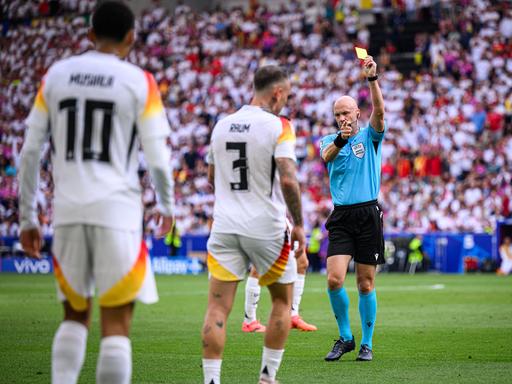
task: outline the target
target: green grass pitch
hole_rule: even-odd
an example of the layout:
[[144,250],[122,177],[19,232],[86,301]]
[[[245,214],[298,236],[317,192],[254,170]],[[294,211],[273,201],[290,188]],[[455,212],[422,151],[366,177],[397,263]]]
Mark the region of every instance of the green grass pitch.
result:
[[[326,292],[325,276],[311,274],[307,278],[301,309],[303,317],[320,328],[317,332],[307,333],[291,330],[278,379],[284,383],[510,383],[512,379],[512,278],[489,275],[408,275],[382,274],[377,276],[378,312],[374,340],[374,361],[370,363],[355,362],[356,352],[345,355],[340,362],[327,363],[322,360],[338,334]],[[200,331],[207,299],[207,276],[159,276],[157,280],[161,301],[153,306],[137,305],[132,333],[133,351],[133,383],[202,383]],[[1,274],[0,279],[0,383],[50,383],[50,352],[53,335],[61,318],[61,309],[55,298],[53,277],[47,276],[22,276]],[[263,334],[243,334],[240,329],[243,312],[243,285],[241,283],[228,325],[228,340],[224,358],[222,376],[223,383],[256,383],[260,364]],[[99,340],[97,308],[95,306],[93,327],[89,335],[86,359],[79,383],[93,383]],[[360,327],[354,275],[350,274],[346,284],[351,301],[350,318],[356,342],[360,342]],[[258,316],[265,321],[269,312],[269,294],[263,291]]]

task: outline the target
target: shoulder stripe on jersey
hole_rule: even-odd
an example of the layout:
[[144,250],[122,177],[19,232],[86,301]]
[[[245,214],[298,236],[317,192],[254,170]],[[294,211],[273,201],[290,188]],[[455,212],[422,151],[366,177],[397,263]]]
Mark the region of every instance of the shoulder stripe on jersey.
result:
[[147,118],[151,117],[159,113],[163,110],[163,105],[157,83],[152,74],[146,71],[144,71],[146,78],[148,86],[148,90],[146,102],[144,110],[142,117]]
[[43,95],[44,84],[44,80],[42,81],[37,94],[35,100],[34,104],[36,108],[43,111],[48,112],[48,107]]
[[278,138],[277,143],[279,144],[285,141],[295,141],[295,133],[292,128],[290,121],[283,117],[280,117],[281,122],[282,126],[282,130],[281,134]]

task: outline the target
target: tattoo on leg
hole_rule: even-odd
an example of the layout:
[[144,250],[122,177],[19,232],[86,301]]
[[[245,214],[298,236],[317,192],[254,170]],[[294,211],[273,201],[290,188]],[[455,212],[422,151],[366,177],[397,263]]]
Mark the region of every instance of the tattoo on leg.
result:
[[205,325],[203,329],[203,334],[205,334],[205,335],[209,333],[211,330],[212,329],[210,325]]
[[223,324],[224,325],[223,321],[216,321],[216,325],[220,328],[223,328]]
[[202,343],[203,348],[208,348],[209,345],[203,338]]
[[214,298],[220,299],[222,296],[222,294],[214,292],[212,293]]

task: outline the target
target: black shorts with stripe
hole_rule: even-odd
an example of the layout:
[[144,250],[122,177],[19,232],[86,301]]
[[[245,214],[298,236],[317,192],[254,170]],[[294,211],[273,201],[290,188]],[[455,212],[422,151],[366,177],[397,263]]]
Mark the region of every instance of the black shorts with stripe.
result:
[[356,263],[375,265],[385,263],[384,257],[383,216],[382,210],[377,201],[377,200],[352,205],[336,206],[327,220],[326,225],[329,241],[327,257],[335,255],[351,255]]

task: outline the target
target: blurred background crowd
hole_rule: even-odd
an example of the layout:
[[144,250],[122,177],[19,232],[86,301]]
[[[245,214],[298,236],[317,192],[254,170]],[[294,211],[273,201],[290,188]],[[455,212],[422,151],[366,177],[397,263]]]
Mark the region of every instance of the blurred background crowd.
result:
[[[171,10],[154,1],[140,13],[137,22],[137,42],[128,60],[152,72],[158,82],[172,130],[168,143],[172,148],[172,162],[176,184],[177,226],[182,234],[207,234],[213,206],[213,197],[207,182],[205,160],[211,131],[216,121],[250,101],[252,94],[252,75],[257,67],[266,64],[278,64],[286,67],[290,74],[293,97],[283,113],[291,118],[297,133],[298,176],[301,183],[307,232],[324,222],[332,207],[326,170],[319,154],[319,142],[322,136],[335,132],[332,104],[340,95],[349,94],[357,100],[362,112],[359,125],[366,126],[371,110],[369,91],[354,54],[354,45],[367,47],[378,63],[379,81],[385,100],[388,130],[383,147],[382,186],[379,199],[384,207],[385,232],[414,232],[449,231],[493,232],[497,220],[512,216],[512,7],[510,2],[481,0],[436,1],[423,0],[365,1],[287,2],[283,5],[252,1],[243,7],[232,8],[229,1],[212,11],[196,11],[181,3]],[[54,61],[91,49],[87,36],[90,13],[95,4],[94,0],[28,1],[1,1],[0,13],[0,236],[16,236],[18,231],[17,173],[20,150],[23,144],[26,117],[45,71]],[[52,193],[51,164],[46,146],[38,202],[44,234],[51,235]],[[155,195],[141,155],[141,177],[144,204],[149,208],[155,203]]]

